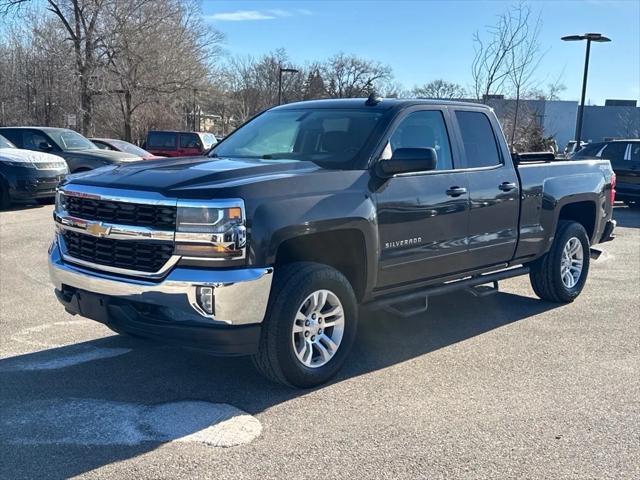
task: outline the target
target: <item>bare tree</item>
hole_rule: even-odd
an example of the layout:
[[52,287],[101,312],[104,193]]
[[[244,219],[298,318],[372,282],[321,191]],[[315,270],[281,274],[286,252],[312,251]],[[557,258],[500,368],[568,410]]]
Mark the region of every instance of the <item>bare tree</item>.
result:
[[412,91],[413,96],[420,98],[439,99],[460,99],[466,97],[466,91],[461,85],[440,79],[429,82],[419,87],[415,87]]
[[508,8],[506,12],[498,16],[496,24],[487,28],[483,35],[476,31],[473,37],[475,54],[472,64],[473,91],[477,99],[485,102],[489,95],[501,90],[509,75],[509,59],[512,51],[519,48],[521,43],[527,38],[522,33],[527,27],[530,11],[522,2],[518,6]]
[[624,138],[640,138],[640,110],[635,107],[616,107],[619,111],[618,115],[619,133]]
[[[230,100],[229,107],[238,121],[242,122],[261,111],[276,105],[278,98],[278,86],[281,67],[292,68],[299,72],[283,76],[283,98],[285,102],[301,100],[310,92],[309,88],[317,88],[322,79],[311,74],[307,75],[303,67],[292,63],[284,49],[280,49],[256,59],[252,57],[236,57],[231,59],[224,71],[224,87]],[[309,83],[310,77],[313,83]]]
[[513,34],[513,46],[508,53],[506,63],[506,69],[508,80],[513,91],[515,102],[513,124],[511,131],[510,144],[513,145],[518,124],[520,101],[525,91],[531,87],[531,82],[537,70],[544,55],[540,50],[539,37],[542,25],[541,18],[539,14],[535,20],[530,21],[531,13],[529,7],[521,4],[517,7],[519,23],[509,23],[507,27],[517,29]]
[[[82,115],[81,130],[85,135],[91,131],[94,93],[92,89],[97,65],[101,55],[101,46],[104,40],[100,22],[100,16],[108,0],[45,0],[45,8],[55,16],[63,27],[73,48],[76,74],[79,88],[78,92]],[[8,13],[12,8],[21,8],[36,0],[0,0],[0,12]]]
[[391,79],[391,68],[378,62],[363,59],[353,55],[347,55],[343,53],[338,53],[323,63],[322,74],[327,91],[327,95],[334,98],[357,97],[367,96],[375,90],[378,86]]
[[[105,15],[111,34],[106,43],[107,62],[105,68],[109,84],[102,93],[115,95],[122,117],[122,134],[125,140],[132,140],[133,117],[140,108],[153,102],[161,101],[168,103],[180,95],[192,97],[192,92],[203,91],[207,86],[211,62],[217,57],[222,36],[219,32],[203,25],[199,11],[193,8],[195,4],[172,0],[114,0],[106,10]],[[191,115],[195,118],[194,100]]]
[[562,83],[562,78],[563,74],[561,73],[552,83],[548,83],[545,88],[533,88],[528,95],[531,98],[535,98],[541,100],[553,101],[560,100],[560,94],[567,89],[566,85]]
[[74,84],[75,79],[70,46],[64,42],[64,34],[52,19],[32,16],[29,23],[23,22],[8,22],[6,27],[0,34],[0,124],[29,123],[51,125],[64,123],[64,115],[77,109],[76,99],[73,89],[68,87]]
[[309,68],[309,73],[303,87],[303,99],[305,100],[320,99],[325,97],[326,93],[325,83],[320,71],[320,65],[314,65]]

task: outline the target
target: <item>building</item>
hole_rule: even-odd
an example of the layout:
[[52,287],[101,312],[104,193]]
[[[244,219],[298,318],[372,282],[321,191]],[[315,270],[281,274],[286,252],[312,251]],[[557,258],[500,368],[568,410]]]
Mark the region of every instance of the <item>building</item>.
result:
[[[607,100],[604,106],[587,105],[584,112],[582,134],[582,140],[590,143],[604,141],[617,138],[640,138],[640,108],[635,100]],[[574,139],[579,103],[575,101],[553,100],[521,100],[519,107],[519,122],[528,117],[536,118],[543,130],[545,137],[553,137],[561,150],[570,141]],[[513,116],[516,101],[499,95],[493,95],[486,99],[486,103],[493,108],[507,130],[506,124]]]

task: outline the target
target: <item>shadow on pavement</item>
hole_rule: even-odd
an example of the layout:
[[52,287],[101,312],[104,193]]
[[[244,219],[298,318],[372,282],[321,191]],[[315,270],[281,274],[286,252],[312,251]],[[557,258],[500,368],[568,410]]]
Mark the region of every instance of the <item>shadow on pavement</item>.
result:
[[43,201],[42,203],[34,201],[35,202],[21,203],[12,203],[9,207],[4,209],[0,208],[0,213],[5,212],[10,212],[26,210],[30,210],[45,207],[49,205],[53,205],[54,201],[53,199],[47,201]]
[[[0,464],[0,478],[67,478],[153,450],[163,443],[145,439],[129,442],[102,442],[101,431],[93,432],[86,443],[57,441],[74,432],[86,433],[87,427],[82,415],[66,415],[78,405],[88,410],[96,399],[108,405],[107,414],[112,416],[98,426],[120,434],[131,426],[125,422],[127,413],[117,413],[128,405],[148,409],[166,402],[201,401],[230,404],[253,415],[308,392],[277,386],[258,375],[247,358],[218,358],[127,337],[114,336],[101,339],[0,360],[0,449],[3,458]],[[362,311],[358,335],[353,352],[335,383],[392,366],[557,307],[557,305],[518,295],[501,293],[479,299],[463,292],[432,299],[429,312],[412,318],[398,318],[382,312]],[[40,406],[59,405],[61,419],[50,418],[44,427],[36,422]],[[79,363],[63,362],[65,358],[86,354],[86,352],[107,351],[114,354]],[[88,412],[91,419],[96,413]]]
[[617,227],[630,228],[640,228],[640,209],[632,209],[628,207],[624,206],[615,206],[614,211],[613,217],[617,222]]

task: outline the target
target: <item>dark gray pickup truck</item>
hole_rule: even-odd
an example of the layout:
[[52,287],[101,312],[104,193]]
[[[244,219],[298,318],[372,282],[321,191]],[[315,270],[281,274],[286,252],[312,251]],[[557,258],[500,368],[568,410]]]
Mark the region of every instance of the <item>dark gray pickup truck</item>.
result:
[[492,109],[474,104],[427,101],[369,99],[309,101],[277,107],[258,115],[214,147],[207,158],[177,158],[108,167],[73,178],[60,185],[55,210],[56,237],[49,251],[50,272],[58,298],[68,312],[102,322],[115,331],[179,344],[221,355],[252,355],[257,368],[274,381],[300,387],[315,386],[330,379],[344,363],[355,338],[359,305],[386,310],[402,316],[425,311],[429,296],[457,289],[483,289],[508,277],[529,274],[535,293],[545,301],[572,302],[582,291],[589,269],[591,246],[612,238],[615,177],[607,160],[556,162],[544,155],[511,155]]

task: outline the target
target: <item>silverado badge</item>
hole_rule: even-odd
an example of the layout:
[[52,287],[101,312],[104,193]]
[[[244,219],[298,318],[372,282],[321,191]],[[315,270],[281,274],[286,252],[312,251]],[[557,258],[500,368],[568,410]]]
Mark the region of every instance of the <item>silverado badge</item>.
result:
[[394,248],[401,248],[401,247],[417,245],[422,243],[422,237],[414,237],[412,238],[404,239],[393,241],[385,242],[385,249]]

